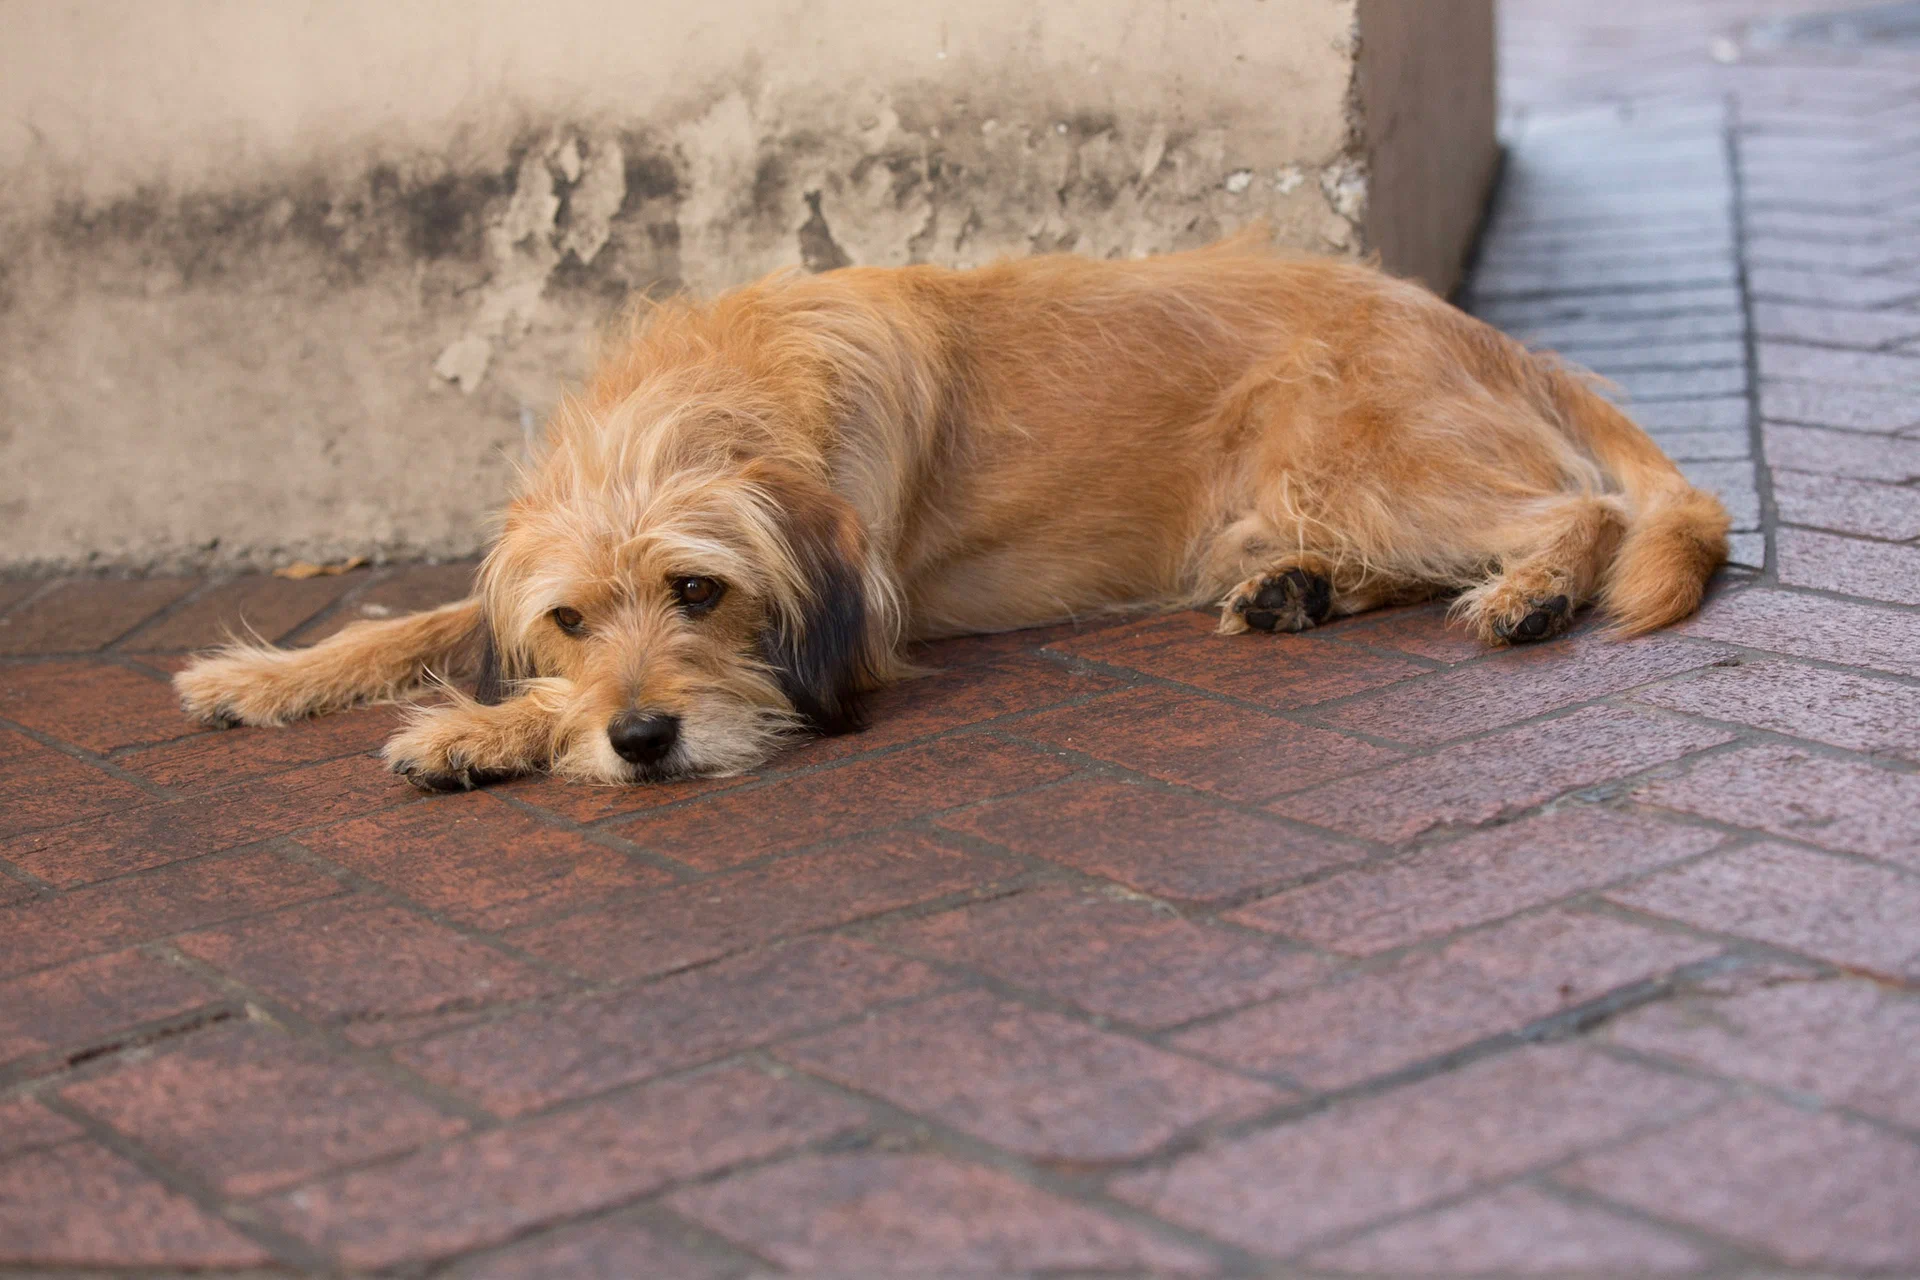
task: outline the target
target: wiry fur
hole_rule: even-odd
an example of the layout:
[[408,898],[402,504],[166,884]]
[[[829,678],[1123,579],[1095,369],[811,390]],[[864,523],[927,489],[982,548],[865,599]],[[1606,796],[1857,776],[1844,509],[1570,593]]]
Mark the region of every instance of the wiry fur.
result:
[[[858,694],[902,674],[906,640],[1030,626],[1115,609],[1219,604],[1223,631],[1296,628],[1397,600],[1454,591],[1457,615],[1490,644],[1546,638],[1596,599],[1623,633],[1651,630],[1688,614],[1725,551],[1726,514],[1576,372],[1523,348],[1417,287],[1350,263],[1274,257],[1244,243],[1128,264],[1046,256],[961,273],[924,267],[778,275],[705,304],[682,300],[642,309],[581,397],[563,404],[506,512],[474,599],[419,617],[357,625],[306,651],[236,648],[204,659],[177,677],[187,710],[210,722],[268,723],[405,692],[459,661],[485,666],[481,694],[420,711],[387,748],[388,761],[426,786],[462,786],[538,768],[597,783],[734,772],[754,766],[797,728],[836,732],[858,724]],[[682,730],[671,756],[642,768],[609,746],[609,721],[627,711],[678,715]],[[669,582],[692,573],[728,584],[720,605],[700,617],[677,605]],[[584,615],[586,635],[566,635],[551,617],[561,607]]]

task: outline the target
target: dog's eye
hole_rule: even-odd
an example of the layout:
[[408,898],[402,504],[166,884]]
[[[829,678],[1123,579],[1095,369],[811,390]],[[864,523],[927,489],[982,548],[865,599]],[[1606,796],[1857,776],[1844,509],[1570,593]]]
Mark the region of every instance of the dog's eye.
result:
[[569,607],[560,607],[551,611],[550,616],[556,625],[565,633],[576,636],[584,635],[586,630],[583,616],[579,611]]
[[674,595],[683,608],[690,613],[703,613],[710,610],[718,604],[726,589],[725,584],[715,579],[697,576],[687,576],[674,579],[671,584]]

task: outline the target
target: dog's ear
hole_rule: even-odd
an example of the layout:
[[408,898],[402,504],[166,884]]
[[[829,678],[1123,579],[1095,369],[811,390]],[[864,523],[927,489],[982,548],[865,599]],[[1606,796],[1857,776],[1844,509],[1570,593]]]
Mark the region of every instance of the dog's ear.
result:
[[749,479],[777,501],[789,559],[804,589],[793,600],[775,600],[761,644],[764,658],[776,673],[783,691],[810,728],[831,736],[864,727],[859,695],[872,683],[868,604],[862,569],[865,539],[858,517],[850,505],[810,475],[782,464],[759,461],[748,467]]
[[474,696],[482,705],[496,705],[505,701],[509,695],[511,685],[503,666],[490,621],[483,616],[478,627],[480,651],[477,680]]
[[483,705],[498,705],[513,695],[515,682],[526,673],[513,669],[514,664],[505,657],[496,642],[492,621],[483,606],[464,647],[461,668],[475,677],[474,698]]

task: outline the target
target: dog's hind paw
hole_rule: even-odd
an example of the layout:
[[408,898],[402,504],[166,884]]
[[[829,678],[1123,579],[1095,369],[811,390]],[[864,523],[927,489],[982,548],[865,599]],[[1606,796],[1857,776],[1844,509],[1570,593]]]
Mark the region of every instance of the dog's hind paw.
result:
[[1532,644],[1563,635],[1572,625],[1578,607],[1564,578],[1547,573],[1498,576],[1462,595],[1454,606],[1454,615],[1465,620],[1483,642],[1494,646]]
[[1574,613],[1569,596],[1558,594],[1544,600],[1527,600],[1525,613],[1516,621],[1510,618],[1495,618],[1492,624],[1496,636],[1510,644],[1532,643],[1552,638],[1565,632],[1571,625]]
[[1236,633],[1250,628],[1268,632],[1300,632],[1326,621],[1332,609],[1333,587],[1328,578],[1298,566],[1243,582],[1231,592],[1222,606],[1221,632]]

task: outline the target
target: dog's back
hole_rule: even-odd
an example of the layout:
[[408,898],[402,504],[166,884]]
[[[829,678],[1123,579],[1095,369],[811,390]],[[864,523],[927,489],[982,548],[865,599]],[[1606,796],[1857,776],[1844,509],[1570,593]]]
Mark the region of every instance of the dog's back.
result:
[[737,305],[801,332],[827,352],[820,374],[855,404],[830,448],[909,600],[914,632],[929,635],[1029,625],[1113,607],[1219,600],[1255,557],[1277,549],[1316,550],[1387,586],[1352,592],[1356,602],[1406,595],[1395,582],[1466,590],[1568,524],[1564,498],[1581,497],[1594,546],[1573,579],[1568,608],[1600,590],[1621,626],[1640,631],[1686,614],[1724,550],[1724,516],[1714,498],[1691,488],[1647,436],[1574,376],[1414,286],[1354,263],[1268,254],[1241,243],[1129,263],[1046,255],[963,272],[922,266],[777,277],[735,295]]

